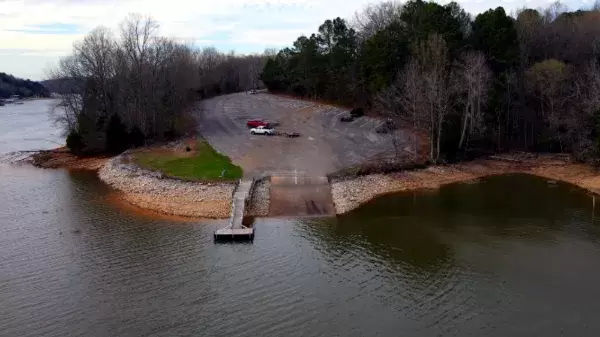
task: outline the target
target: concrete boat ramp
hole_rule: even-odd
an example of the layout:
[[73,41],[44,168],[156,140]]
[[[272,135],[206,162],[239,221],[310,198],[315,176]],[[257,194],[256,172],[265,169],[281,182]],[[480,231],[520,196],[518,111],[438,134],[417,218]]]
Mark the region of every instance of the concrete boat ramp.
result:
[[253,187],[254,187],[255,180],[246,179],[240,181],[233,195],[232,210],[228,226],[215,231],[214,236],[215,241],[253,241],[254,237],[254,228],[244,226],[243,223],[245,209],[248,205]]
[[[302,216],[335,216],[335,210],[331,194],[331,189],[327,177],[323,176],[307,176],[295,171],[293,173],[279,172],[272,172],[268,177],[270,184],[269,196],[270,201],[268,217]],[[254,241],[255,228],[244,226],[244,217],[246,208],[250,206],[257,180],[253,179],[244,179],[239,182],[232,196],[232,204],[231,217],[227,226],[214,232],[214,241]]]

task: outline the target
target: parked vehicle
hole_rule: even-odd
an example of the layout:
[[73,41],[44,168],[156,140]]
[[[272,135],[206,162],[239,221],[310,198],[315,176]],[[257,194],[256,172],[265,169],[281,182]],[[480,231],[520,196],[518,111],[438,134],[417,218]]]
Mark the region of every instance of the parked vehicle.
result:
[[353,117],[349,115],[345,115],[340,118],[341,123],[342,122],[350,122],[354,121],[354,117]]
[[270,126],[268,122],[261,120],[250,120],[248,121],[247,122],[247,127],[251,128],[266,127],[268,128]]
[[376,128],[376,132],[382,134],[386,134],[396,129],[396,126],[392,119],[388,118],[386,121],[381,124]]
[[263,126],[258,126],[260,127],[252,128],[249,132],[253,135],[273,135],[275,134],[275,130],[274,129]]

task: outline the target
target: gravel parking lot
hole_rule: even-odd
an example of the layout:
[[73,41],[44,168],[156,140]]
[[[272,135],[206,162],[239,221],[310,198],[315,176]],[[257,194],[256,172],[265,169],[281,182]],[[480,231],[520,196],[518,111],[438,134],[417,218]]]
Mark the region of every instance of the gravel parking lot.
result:
[[[340,116],[350,113],[347,109],[265,93],[254,94],[238,93],[217,97],[202,101],[197,107],[200,134],[206,139],[219,151],[229,156],[234,163],[243,167],[245,177],[256,177],[271,176],[270,193],[270,216],[303,215],[331,215],[335,214],[330,187],[325,175],[337,170],[367,161],[381,154],[392,153],[393,146],[389,135],[375,133],[375,128],[383,122],[370,117],[362,117],[350,122],[340,122]],[[246,125],[247,120],[261,119],[280,124],[275,129],[280,132],[298,132],[301,136],[297,138],[278,136],[251,135]],[[408,144],[404,135],[404,143]]]
[[[197,108],[199,119],[199,131],[217,150],[230,156],[235,163],[243,167],[246,176],[276,175],[281,172],[287,175],[291,173],[304,176],[324,176],[339,169],[363,162],[380,154],[393,151],[390,136],[376,133],[375,129],[382,121],[368,117],[361,117],[352,122],[346,123],[338,121],[341,116],[348,113],[348,110],[327,105],[264,93],[254,94],[238,93],[217,97],[202,101]],[[245,123],[252,119],[262,119],[279,123],[275,130],[283,132],[298,132],[302,135],[298,138],[271,136],[250,135]]]

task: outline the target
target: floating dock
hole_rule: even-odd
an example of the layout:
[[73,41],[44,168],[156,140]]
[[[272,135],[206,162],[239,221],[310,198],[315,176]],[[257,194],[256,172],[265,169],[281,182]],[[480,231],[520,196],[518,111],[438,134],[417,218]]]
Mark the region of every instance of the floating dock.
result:
[[215,231],[214,235],[215,241],[253,241],[254,237],[254,228],[232,228],[226,227],[228,228],[223,228]]
[[245,209],[249,202],[251,193],[254,186],[254,180],[241,180],[238,185],[233,195],[232,209],[231,216],[228,226],[214,232],[214,237],[215,241],[253,241],[254,237],[254,228],[244,226],[243,223]]

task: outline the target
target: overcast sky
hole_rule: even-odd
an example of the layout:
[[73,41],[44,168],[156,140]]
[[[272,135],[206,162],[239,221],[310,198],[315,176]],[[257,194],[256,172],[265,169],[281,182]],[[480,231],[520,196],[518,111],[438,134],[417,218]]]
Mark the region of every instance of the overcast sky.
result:
[[[56,65],[58,59],[71,51],[73,42],[81,39],[85,33],[101,24],[116,31],[119,23],[131,12],[151,16],[159,22],[161,34],[186,41],[199,47],[212,46],[223,51],[233,50],[237,53],[255,53],[271,47],[278,48],[289,45],[300,35],[313,33],[325,19],[334,17],[351,18],[355,12],[376,1],[360,0],[199,0],[192,1],[175,0],[0,0],[0,72],[11,73],[19,77],[41,80],[45,78],[47,69]],[[458,0],[469,13],[476,14],[492,7],[503,6],[509,12],[524,6],[536,8],[550,4],[554,0]],[[565,0],[566,7],[573,9],[592,6],[593,0]],[[437,0],[442,4],[450,1]]]

